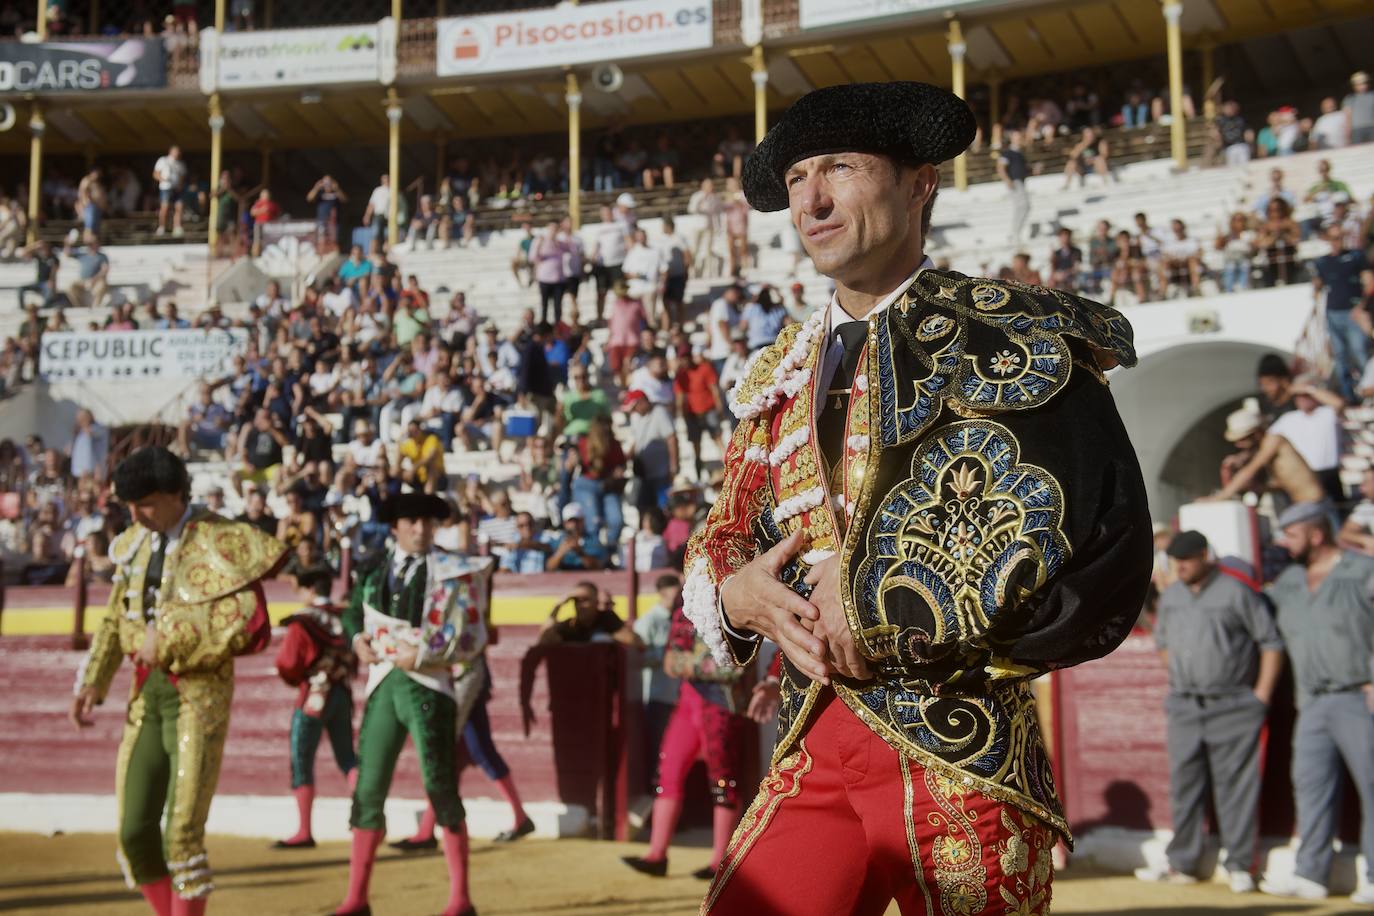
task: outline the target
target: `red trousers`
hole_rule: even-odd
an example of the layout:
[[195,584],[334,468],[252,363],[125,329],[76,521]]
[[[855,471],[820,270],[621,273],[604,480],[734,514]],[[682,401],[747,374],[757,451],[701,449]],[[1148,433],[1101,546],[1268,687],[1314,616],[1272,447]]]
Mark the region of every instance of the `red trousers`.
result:
[[1033,916],[1049,913],[1055,833],[1035,816],[971,790],[952,770],[938,773],[896,753],[828,690],[822,695],[801,744],[770,771],[735,833],[700,911],[713,916],[881,916],[895,898],[903,916],[977,916],[982,913]]

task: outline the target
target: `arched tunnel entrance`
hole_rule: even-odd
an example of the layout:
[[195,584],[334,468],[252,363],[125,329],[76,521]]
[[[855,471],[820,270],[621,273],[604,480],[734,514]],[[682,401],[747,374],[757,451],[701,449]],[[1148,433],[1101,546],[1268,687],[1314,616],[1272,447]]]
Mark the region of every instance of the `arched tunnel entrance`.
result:
[[1115,401],[1139,457],[1154,520],[1168,521],[1181,505],[1219,487],[1219,463],[1230,448],[1222,436],[1226,415],[1244,398],[1256,394],[1256,367],[1263,354],[1278,352],[1288,360],[1293,354],[1257,344],[1232,341],[1199,341],[1165,348],[1142,356],[1135,368],[1110,375]]

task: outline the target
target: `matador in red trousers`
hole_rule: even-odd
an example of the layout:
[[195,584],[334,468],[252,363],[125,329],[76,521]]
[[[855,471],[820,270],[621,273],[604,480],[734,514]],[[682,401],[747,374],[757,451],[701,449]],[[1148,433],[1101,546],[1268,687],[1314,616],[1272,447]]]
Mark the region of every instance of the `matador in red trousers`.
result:
[[963,101],[941,88],[907,82],[835,86],[803,96],[773,127],[744,165],[743,188],[754,210],[789,212],[815,267],[836,282],[833,300],[760,352],[730,400],[739,424],[727,451],[723,490],[687,553],[684,610],[721,664],[750,665],[762,638],[776,642],[784,656],[779,734],[771,769],[736,831],[701,909],[726,916],[880,916],[895,898],[904,916],[1049,913],[1053,845],[1069,833],[1036,717],[1031,678],[1107,654],[1127,635],[1142,606],[1151,572],[1151,527],[1140,468],[1109,391],[1106,370],[1135,363],[1130,327],[1119,312],[1065,292],[937,270],[925,256],[941,163],[963,153],[975,135],[975,118]]

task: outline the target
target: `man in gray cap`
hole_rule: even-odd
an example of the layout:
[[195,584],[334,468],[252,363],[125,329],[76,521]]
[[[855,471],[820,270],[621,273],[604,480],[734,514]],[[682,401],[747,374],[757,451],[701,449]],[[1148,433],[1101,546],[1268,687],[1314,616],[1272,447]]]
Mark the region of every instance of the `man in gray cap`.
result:
[[1161,596],[1154,636],[1169,671],[1170,691],[1165,701],[1168,729],[1171,807],[1175,833],[1166,850],[1167,864],[1136,869],[1137,879],[1182,884],[1194,884],[1202,850],[1205,795],[1209,772],[1230,887],[1238,893],[1255,890],[1251,867],[1255,849],[1257,808],[1260,790],[1259,738],[1282,665],[1283,645],[1270,613],[1258,593],[1220,570],[1210,556],[1206,538],[1195,530],[1176,534],[1166,550],[1177,579]]
[[1341,765],[1342,759],[1358,791],[1362,816],[1361,845],[1367,875],[1351,898],[1353,903],[1374,904],[1374,687],[1371,683],[1371,660],[1374,656],[1374,558],[1339,548],[1333,533],[1329,504],[1308,502],[1291,505],[1278,519],[1282,543],[1296,562],[1278,577],[1268,592],[1278,607],[1278,626],[1288,649],[1295,679],[1299,712],[1294,732],[1292,767],[1300,843],[1293,876],[1265,878],[1259,889],[1277,896],[1317,899],[1326,897],[1335,834],[1343,811]]

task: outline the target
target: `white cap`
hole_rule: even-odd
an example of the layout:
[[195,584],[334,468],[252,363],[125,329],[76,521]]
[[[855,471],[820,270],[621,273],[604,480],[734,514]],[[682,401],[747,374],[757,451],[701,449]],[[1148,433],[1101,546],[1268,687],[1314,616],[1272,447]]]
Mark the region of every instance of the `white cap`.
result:
[[622,192],[615,200],[616,205],[627,208],[634,208],[638,205],[633,195],[628,192]]
[[561,518],[564,523],[572,519],[583,519],[584,515],[583,508],[578,504],[574,502],[566,505],[562,511]]

